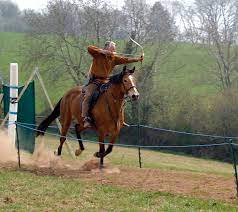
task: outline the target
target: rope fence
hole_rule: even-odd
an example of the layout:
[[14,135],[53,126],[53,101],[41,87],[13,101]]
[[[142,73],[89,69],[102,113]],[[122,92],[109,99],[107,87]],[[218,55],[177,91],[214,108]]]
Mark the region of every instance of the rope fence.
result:
[[[178,131],[169,129],[153,127],[146,125],[129,125],[129,127],[136,128],[144,128],[151,129],[157,131],[173,133],[183,135],[187,135],[201,137],[207,137],[217,139],[228,139],[237,140],[238,142],[238,137],[236,136],[225,136],[215,135],[199,133],[194,133],[182,131]],[[25,127],[29,126],[34,126],[35,127],[39,125],[35,124],[32,124],[21,122],[16,122],[17,125],[20,125]],[[54,125],[51,125],[47,128],[58,129],[58,126]],[[12,123],[8,122],[9,123],[5,125],[8,126],[10,124],[15,124],[15,122]],[[34,128],[30,128],[30,127],[28,128],[36,131]],[[70,129],[74,129],[74,127],[70,127]],[[0,119],[1,122],[4,119]],[[157,146],[153,146],[151,147],[155,147]],[[42,117],[44,117],[43,115]],[[137,147],[136,145],[135,147]]]
[[[227,142],[222,143],[216,144],[217,143],[209,144],[203,144],[185,145],[178,146],[176,145],[149,145],[147,146],[143,145],[139,145],[121,144],[117,144],[115,143],[110,145],[112,145],[122,147],[126,147],[143,148],[150,148],[148,149],[156,148],[154,149],[163,148],[184,148],[201,147],[222,146],[230,144]],[[54,133],[44,132],[31,127],[25,126],[25,124],[17,122],[16,125],[21,127],[27,129],[37,132],[41,132],[52,136],[58,137],[62,137],[64,138],[73,140],[78,141],[78,139],[74,137],[70,136],[62,136],[58,134]],[[111,144],[107,142],[100,142],[92,140],[86,139],[80,139],[81,141],[93,143],[98,144]],[[50,127],[52,128],[56,128],[58,127],[52,126]]]

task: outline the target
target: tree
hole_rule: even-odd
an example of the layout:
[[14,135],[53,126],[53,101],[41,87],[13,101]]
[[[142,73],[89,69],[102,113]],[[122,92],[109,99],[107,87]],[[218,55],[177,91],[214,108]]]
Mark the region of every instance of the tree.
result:
[[65,73],[73,80],[75,84],[82,84],[87,75],[90,63],[87,51],[87,46],[96,42],[98,46],[102,46],[102,44],[106,39],[110,39],[113,35],[114,30],[116,26],[116,20],[112,14],[118,13],[107,4],[100,0],[91,0],[86,3],[81,0],[79,0],[72,2],[68,0],[53,0],[48,2],[47,9],[41,13],[36,13],[33,11],[26,11],[26,19],[31,28],[31,32],[28,33],[26,45],[24,45],[24,53],[28,59],[27,63],[29,64],[37,62],[39,64],[44,64],[44,68],[47,69],[49,74],[57,77]]
[[26,19],[31,29],[27,36],[25,44],[23,48],[23,53],[27,59],[26,63],[29,65],[44,64],[42,68],[47,69],[48,73],[57,78],[60,76],[69,76],[73,80],[75,84],[79,84],[86,75],[85,71],[86,67],[84,63],[86,52],[86,47],[88,44],[86,32],[82,37],[81,27],[83,27],[83,23],[81,10],[74,4],[68,1],[57,0],[48,2],[47,10],[40,13],[36,13],[33,11],[26,11]]
[[[176,32],[176,30],[174,22],[168,11],[167,11],[160,2],[156,2],[151,9],[143,0],[130,0],[132,1],[127,1],[123,9],[128,21],[126,23],[126,29],[128,30],[131,37],[132,38],[140,43],[144,46],[146,46],[145,51],[148,49],[150,50],[150,57],[146,56],[147,63],[144,63],[140,68],[140,70],[137,76],[139,84],[141,97],[140,106],[141,122],[148,123],[149,118],[153,110],[152,94],[152,90],[154,86],[153,82],[153,78],[158,71],[161,65],[165,62],[167,57],[173,52],[175,44],[173,42]],[[135,54],[139,47],[130,41],[126,43],[125,52],[127,54]],[[134,103],[132,106],[132,117],[136,117],[138,113],[137,111],[138,109]]]
[[5,17],[3,18],[8,18],[17,17],[20,13],[20,11],[17,5],[11,1],[3,0],[1,0],[0,3],[0,16]]
[[235,0],[196,0],[194,5],[188,8],[181,4],[181,17],[184,24],[184,33],[188,39],[194,43],[201,45],[207,50],[209,55],[214,59],[214,65],[210,68],[218,79],[223,90],[231,87],[237,79],[238,75],[238,67],[237,63],[238,55],[238,50],[236,46],[238,38],[238,2]]
[[105,42],[104,41],[112,38],[113,34],[117,24],[117,18],[115,18],[118,14],[118,10],[114,10],[111,6],[111,5],[102,0],[90,0],[85,3],[82,4],[82,8],[84,12],[85,28],[91,38],[95,39],[98,45],[99,45]]
[[22,32],[27,30],[27,27],[23,19],[21,12],[16,4],[10,1],[0,0],[0,31],[8,31]]

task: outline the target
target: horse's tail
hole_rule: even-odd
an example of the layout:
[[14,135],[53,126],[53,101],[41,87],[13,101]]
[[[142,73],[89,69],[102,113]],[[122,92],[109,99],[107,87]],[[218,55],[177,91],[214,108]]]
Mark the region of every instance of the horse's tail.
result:
[[46,130],[51,123],[58,117],[59,117],[60,113],[60,105],[62,98],[61,98],[50,115],[40,123],[40,124],[37,128],[36,137],[40,135],[44,135]]

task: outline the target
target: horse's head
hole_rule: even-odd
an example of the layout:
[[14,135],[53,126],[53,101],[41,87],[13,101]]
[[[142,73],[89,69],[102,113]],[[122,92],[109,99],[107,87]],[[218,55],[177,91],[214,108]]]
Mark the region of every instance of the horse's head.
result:
[[134,69],[127,69],[125,65],[123,69],[123,70],[121,74],[122,74],[122,82],[124,89],[126,95],[130,97],[133,101],[139,99],[139,93],[136,87],[135,80],[133,75],[135,71],[135,67],[132,68]]

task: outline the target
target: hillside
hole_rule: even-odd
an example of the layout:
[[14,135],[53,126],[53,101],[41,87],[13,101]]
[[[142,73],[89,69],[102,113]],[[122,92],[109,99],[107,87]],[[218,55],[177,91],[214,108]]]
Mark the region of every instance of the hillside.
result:
[[212,63],[212,59],[203,48],[198,46],[194,46],[190,44],[184,43],[180,43],[172,53],[168,58],[166,58],[165,62],[162,66],[161,70],[159,70],[156,79],[158,83],[165,87],[174,87],[183,90],[191,91],[195,95],[201,95],[206,96],[213,93],[217,92],[218,87],[216,85],[216,81],[215,77],[209,69]]
[[[157,73],[155,79],[156,84],[162,87],[171,87],[188,90],[191,90],[194,94],[205,95],[216,92],[217,88],[214,84],[214,78],[212,74],[207,70],[207,66],[211,61],[204,50],[198,47],[196,48],[189,44],[178,44],[176,48],[170,55],[170,56],[163,61],[163,65],[161,66],[161,70],[157,70]],[[4,79],[8,82],[9,62],[19,62],[20,78],[22,83],[28,78],[30,74],[30,70],[24,67],[24,58],[22,58],[20,54],[20,50],[24,35],[19,33],[6,33],[0,32],[0,70],[4,75]],[[51,97],[56,101],[55,92],[60,95],[62,93],[68,88],[72,86],[72,82],[67,82],[65,86],[60,85],[57,89],[53,91],[49,87],[52,83],[48,82],[48,90]],[[144,64],[150,58],[154,51],[148,51],[148,49],[145,53],[145,57]]]

